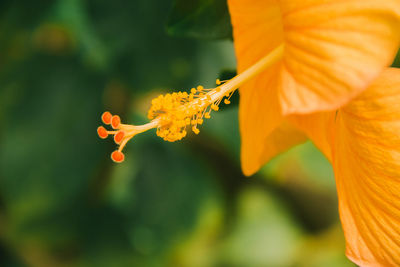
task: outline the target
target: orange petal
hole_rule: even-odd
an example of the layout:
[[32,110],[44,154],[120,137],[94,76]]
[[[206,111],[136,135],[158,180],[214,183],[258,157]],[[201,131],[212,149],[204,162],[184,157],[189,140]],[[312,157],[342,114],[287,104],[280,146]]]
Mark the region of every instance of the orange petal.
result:
[[[281,112],[285,115],[296,113],[307,113],[337,109],[364,90],[394,58],[400,42],[400,1],[396,0],[379,1],[375,0],[256,0],[228,0],[234,32],[234,39],[239,72],[243,71],[284,41],[285,53],[281,62],[257,77],[255,83],[247,84],[241,88],[241,97],[245,99],[252,98],[253,102],[265,100],[254,98],[263,94],[267,94],[279,100],[279,104],[271,105],[270,110],[280,106],[281,110],[268,111],[273,114]],[[248,108],[248,103],[240,108]],[[271,102],[263,102],[265,106]]]
[[333,128],[337,116],[337,112],[322,112],[308,115],[293,115],[288,117],[288,120],[296,127],[304,132],[322,152],[327,158],[332,163],[332,149],[333,139],[332,126]]
[[[277,78],[279,75],[280,64],[277,64],[268,70],[261,73],[258,77],[246,82],[240,89],[240,107],[239,112],[240,128],[242,147],[241,154],[243,170],[247,174],[253,173],[259,168],[263,150],[262,144],[272,131],[280,124],[282,119],[278,101],[277,88],[279,84]],[[248,1],[230,0],[229,5],[234,29],[236,53],[238,60],[238,72],[242,72],[281,44],[283,40],[281,25],[281,19],[278,6],[271,4],[276,1],[263,0],[259,1]],[[267,32],[272,38],[265,38],[268,36],[258,34]]]
[[242,169],[245,175],[249,176],[255,173],[264,164],[277,155],[285,151],[294,146],[304,142],[308,139],[306,136],[295,128],[288,122],[284,121],[281,125],[272,132],[266,139],[262,140],[258,145],[261,149],[261,154],[257,157],[253,154],[249,153],[245,154],[244,151],[252,150],[244,146],[249,142],[245,142],[242,139],[241,155],[241,159]]
[[333,163],[337,184],[340,215],[347,243],[347,256],[360,266],[400,266],[400,69],[389,69],[380,76],[368,90],[341,110],[337,116],[335,126],[330,130],[335,131],[335,144],[333,148]]
[[[265,141],[274,129],[280,125],[282,121],[282,117],[278,111],[279,109],[275,91],[268,91],[264,92],[259,90],[247,91],[245,89],[250,87],[257,88],[269,85],[272,81],[272,75],[265,80],[254,79],[246,83],[240,92],[239,116],[241,143],[241,159],[243,171],[246,175],[252,174],[258,170],[262,164],[263,151],[264,151],[263,145]],[[252,91],[252,95],[248,93]]]

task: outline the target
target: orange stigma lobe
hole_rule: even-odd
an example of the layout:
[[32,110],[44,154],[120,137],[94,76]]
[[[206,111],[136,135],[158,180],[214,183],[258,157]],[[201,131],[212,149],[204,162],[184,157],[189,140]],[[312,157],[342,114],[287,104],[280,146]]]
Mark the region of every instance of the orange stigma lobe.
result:
[[100,138],[104,139],[108,137],[108,133],[106,129],[102,126],[101,126],[97,128],[97,132]]
[[120,144],[122,141],[125,135],[126,134],[122,131],[118,131],[117,134],[114,135],[114,139],[115,143]]
[[115,129],[117,129],[119,125],[121,122],[120,117],[117,115],[113,115],[115,116],[112,116],[111,122],[111,126]]
[[114,162],[119,163],[123,162],[124,160],[124,154],[121,152],[117,150],[115,151],[111,154],[111,158]]
[[112,123],[111,122],[112,116],[110,112],[107,111],[103,113],[101,117],[101,118],[103,122],[104,123],[108,125]]

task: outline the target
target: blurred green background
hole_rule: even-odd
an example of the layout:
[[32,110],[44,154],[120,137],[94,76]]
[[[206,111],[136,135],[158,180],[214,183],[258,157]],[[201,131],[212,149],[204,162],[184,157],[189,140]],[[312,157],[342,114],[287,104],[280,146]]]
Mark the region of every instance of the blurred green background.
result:
[[335,186],[331,166],[311,143],[301,145],[278,157],[251,178],[244,177],[240,171],[237,105],[225,107],[204,124],[198,137],[191,135],[182,142],[166,144],[152,132],[137,136],[126,148],[126,161],[122,164],[114,164],[109,157],[115,146],[112,141],[98,139],[96,132],[102,112],[107,110],[120,115],[125,122],[138,124],[146,121],[145,115],[152,97],[164,92],[189,88],[199,84],[211,87],[218,76],[235,71],[235,62],[229,17],[224,0],[173,1],[169,0],[138,0],[134,1],[78,0],[1,0],[0,6],[0,266],[182,266],[186,267],[229,266],[355,266],[344,257],[344,241],[338,218]]

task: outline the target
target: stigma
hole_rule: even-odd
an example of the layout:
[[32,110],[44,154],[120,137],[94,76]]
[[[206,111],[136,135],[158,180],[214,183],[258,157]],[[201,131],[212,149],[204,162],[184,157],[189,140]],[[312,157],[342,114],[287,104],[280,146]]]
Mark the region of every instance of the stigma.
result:
[[240,86],[280,60],[283,54],[284,46],[280,45],[253,65],[241,73],[230,80],[224,81],[216,80],[216,87],[207,89],[200,85],[195,88],[191,88],[188,92],[182,91],[160,95],[151,101],[151,106],[147,115],[150,122],[143,125],[122,124],[119,115],[113,115],[107,111],[102,114],[101,119],[103,123],[113,129],[109,130],[102,126],[98,127],[97,132],[100,138],[104,139],[109,136],[113,136],[114,142],[118,145],[118,149],[111,153],[111,159],[115,162],[123,162],[125,157],[122,151],[130,139],[138,134],[152,129],[156,129],[156,134],[165,141],[174,142],[182,139],[191,131],[195,134],[199,134],[200,130],[199,128],[203,123],[204,119],[210,119],[212,111],[218,111],[220,103],[230,104],[230,99],[233,94]]

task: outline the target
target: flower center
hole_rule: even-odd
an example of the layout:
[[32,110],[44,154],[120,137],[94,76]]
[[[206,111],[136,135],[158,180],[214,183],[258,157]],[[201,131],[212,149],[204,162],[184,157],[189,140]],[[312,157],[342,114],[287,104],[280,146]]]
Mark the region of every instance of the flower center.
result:
[[189,93],[185,92],[177,92],[161,95],[152,100],[150,108],[148,112],[148,117],[151,121],[146,124],[138,126],[134,125],[122,124],[119,115],[113,115],[109,112],[102,113],[102,121],[109,126],[110,124],[114,131],[108,131],[101,125],[97,130],[99,136],[104,139],[113,134],[115,143],[119,144],[119,148],[110,155],[114,162],[121,162],[125,159],[122,150],[128,141],[137,134],[141,133],[153,128],[157,128],[157,135],[167,141],[173,142],[183,139],[187,134],[187,128],[190,127],[195,134],[199,133],[198,125],[203,124],[203,118],[210,119],[212,110],[217,111],[222,100],[226,104],[230,104],[230,98],[236,89],[240,87],[241,85],[278,61],[283,55],[284,46],[280,45],[263,58],[249,68],[225,83],[217,80],[217,88],[205,89],[202,85],[196,88],[192,88]]

